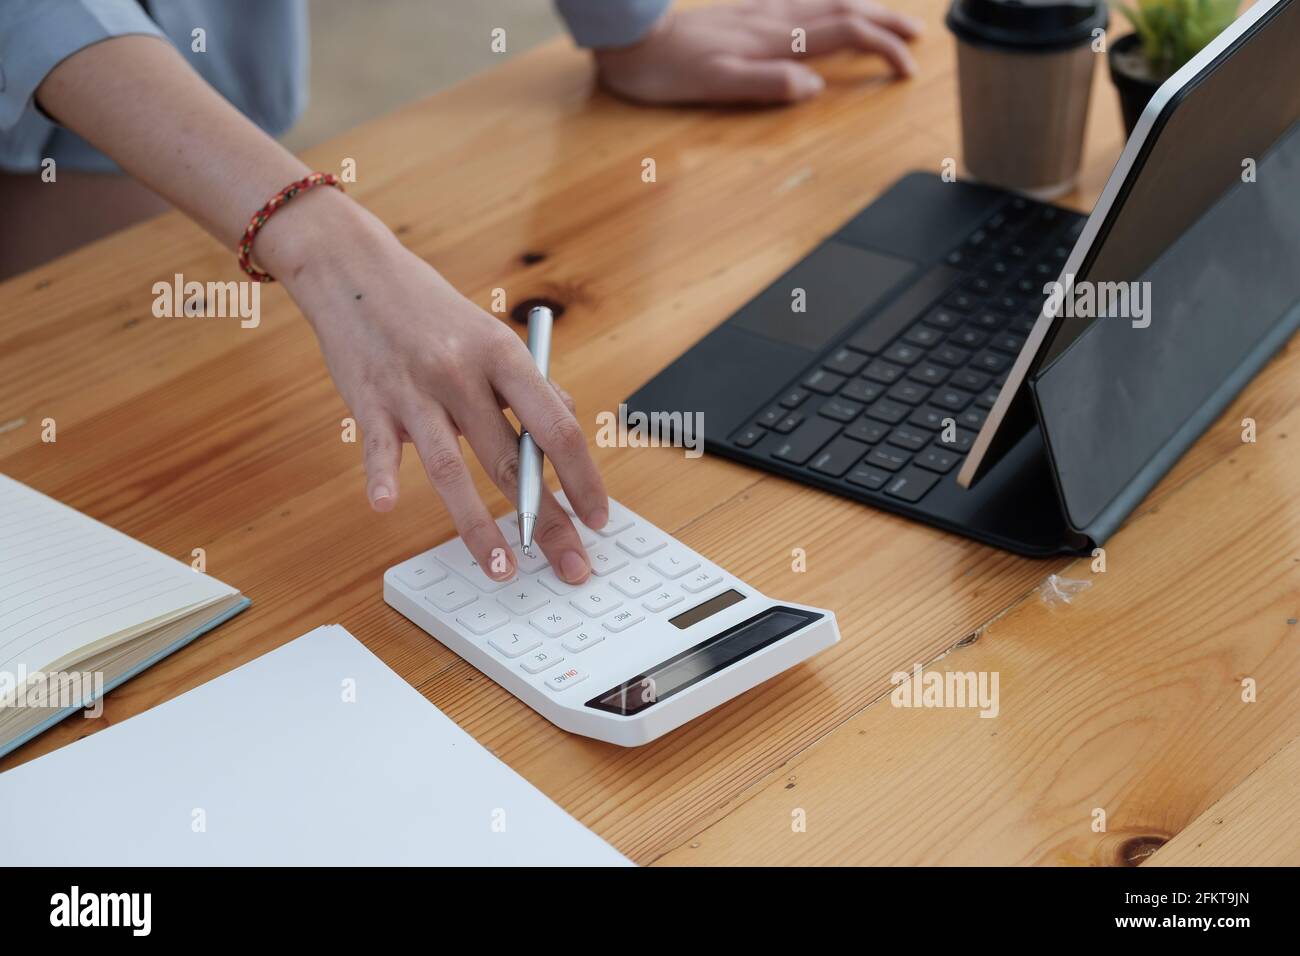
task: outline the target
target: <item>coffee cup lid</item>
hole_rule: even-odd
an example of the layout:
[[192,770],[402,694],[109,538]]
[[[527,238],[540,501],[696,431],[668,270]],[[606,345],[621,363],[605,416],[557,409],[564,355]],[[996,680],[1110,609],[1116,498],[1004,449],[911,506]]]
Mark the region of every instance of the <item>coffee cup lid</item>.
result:
[[1103,0],[973,0],[954,0],[945,19],[949,29],[960,38],[969,43],[1028,51],[1050,51],[1071,47],[1090,39],[1094,30],[1108,25],[1108,7]]

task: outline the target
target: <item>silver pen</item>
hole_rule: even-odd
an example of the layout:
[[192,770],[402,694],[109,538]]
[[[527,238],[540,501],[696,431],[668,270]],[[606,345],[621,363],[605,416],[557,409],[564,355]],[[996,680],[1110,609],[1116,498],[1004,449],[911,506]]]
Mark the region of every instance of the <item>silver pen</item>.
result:
[[[521,430],[519,445],[519,478],[518,523],[521,548],[526,556],[532,557],[531,547],[540,505],[543,479],[543,453],[526,430]],[[538,306],[530,310],[528,321],[528,349],[543,379],[548,379],[553,315],[549,308]]]

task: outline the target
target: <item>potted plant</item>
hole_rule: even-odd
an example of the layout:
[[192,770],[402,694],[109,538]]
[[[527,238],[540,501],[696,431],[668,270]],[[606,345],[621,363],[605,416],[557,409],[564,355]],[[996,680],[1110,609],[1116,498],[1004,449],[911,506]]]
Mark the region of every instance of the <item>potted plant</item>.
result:
[[1205,46],[1235,19],[1240,0],[1136,0],[1136,8],[1122,3],[1116,4],[1137,32],[1121,37],[1110,46],[1108,58],[1112,79],[1118,90],[1127,133],[1131,134],[1145,106],[1158,87]]

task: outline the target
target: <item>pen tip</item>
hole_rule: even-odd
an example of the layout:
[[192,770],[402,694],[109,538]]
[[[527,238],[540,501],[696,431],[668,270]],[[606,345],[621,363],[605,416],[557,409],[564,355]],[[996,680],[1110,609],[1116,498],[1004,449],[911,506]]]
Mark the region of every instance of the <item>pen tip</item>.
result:
[[521,548],[524,554],[524,555],[530,558],[533,557],[530,546],[525,546]]

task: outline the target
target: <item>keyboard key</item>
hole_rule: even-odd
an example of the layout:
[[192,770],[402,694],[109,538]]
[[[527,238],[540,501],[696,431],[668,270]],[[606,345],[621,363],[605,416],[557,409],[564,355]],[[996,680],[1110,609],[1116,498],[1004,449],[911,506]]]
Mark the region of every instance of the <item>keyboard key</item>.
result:
[[921,358],[924,353],[922,349],[904,342],[899,342],[892,346],[883,353],[883,358],[893,363],[906,366],[913,364]]
[[698,567],[700,562],[689,552],[681,548],[671,546],[658,554],[650,560],[649,565],[652,570],[668,579],[676,579]]
[[938,343],[943,336],[941,332],[931,327],[924,325],[916,325],[904,335],[904,341],[921,348],[929,348]]
[[941,432],[935,443],[946,449],[963,454],[969,452],[974,440],[976,433],[960,428],[956,428],[951,440],[945,440],[945,435]]
[[942,428],[944,419],[950,417],[950,413],[929,406],[915,410],[908,420],[909,424],[932,431],[937,431]]
[[623,554],[613,547],[607,544],[589,550],[588,555],[591,565],[592,574],[599,577],[615,572],[628,565],[628,559]]
[[579,653],[603,641],[605,636],[603,632],[592,628],[584,628],[569,635],[564,638],[561,645],[565,650],[574,653]]
[[839,390],[846,380],[845,376],[839,375],[819,368],[813,371],[802,383],[804,388],[813,392],[826,395],[833,394]]
[[947,378],[950,371],[946,368],[928,361],[912,369],[909,373],[909,378],[931,387],[941,385]]
[[693,594],[702,592],[721,583],[722,578],[719,574],[703,569],[691,574],[681,582],[683,589]]
[[489,593],[496,591],[506,586],[507,581],[497,581],[488,577],[477,561],[471,554],[460,539],[455,539],[434,550],[438,560],[451,571],[468,581],[481,591]]
[[930,392],[930,388],[912,381],[902,381],[892,387],[888,394],[890,398],[911,405],[917,405],[924,401]]
[[920,467],[941,474],[947,473],[959,459],[959,455],[937,448],[931,447],[915,457],[914,463]]
[[928,356],[930,361],[953,368],[958,368],[966,363],[972,354],[969,350],[950,344],[945,344],[930,352]]
[[890,445],[879,445],[866,457],[863,464],[880,468],[889,471],[896,471],[906,465],[911,458],[911,453]]
[[779,401],[779,404],[788,409],[795,409],[807,399],[809,393],[805,389],[795,388],[786,393]]
[[547,608],[542,612],[530,618],[530,624],[535,628],[548,637],[558,637],[578,627],[583,623],[581,618],[575,611],[567,610],[561,606],[555,605]]
[[980,298],[966,291],[958,291],[949,295],[945,300],[944,305],[953,310],[962,313],[968,313],[974,310],[980,302]]
[[685,597],[680,593],[664,589],[658,591],[651,597],[644,602],[642,606],[647,610],[656,613],[664,610],[682,601]]
[[559,692],[579,683],[587,678],[587,673],[577,668],[570,667],[559,673],[546,678],[545,685],[552,691]]
[[961,347],[968,349],[980,348],[987,340],[987,335],[973,328],[963,327],[950,337],[950,341]]
[[844,423],[849,422],[858,417],[863,410],[863,406],[840,398],[832,398],[824,403],[819,410],[819,414],[830,419]]
[[558,596],[563,596],[570,593],[576,589],[573,586],[559,579],[556,575],[553,570],[548,569],[538,576],[538,580],[544,587],[552,593]]
[[551,595],[538,584],[531,581],[525,584],[517,582],[511,587],[499,594],[497,600],[507,611],[517,616],[525,616],[535,611],[549,602]]
[[751,448],[761,440],[767,432],[756,426],[747,426],[734,434],[730,439],[731,443],[741,448]]
[[668,540],[662,535],[652,532],[634,529],[634,530],[619,537],[616,541],[617,546],[635,558],[643,558],[665,546]]
[[869,444],[878,443],[889,431],[889,426],[869,419],[863,418],[849,425],[843,432],[843,437],[849,438]]
[[974,406],[967,409],[957,416],[957,423],[962,426],[977,431],[982,427],[987,416],[986,412]]
[[482,599],[479,599],[458,612],[456,618],[458,623],[476,635],[482,635],[494,630],[508,623],[510,616],[499,606]]
[[657,577],[638,570],[619,572],[612,576],[610,582],[613,587],[628,597],[635,598],[640,597],[659,586],[661,582]]
[[891,425],[901,422],[912,411],[909,407],[885,398],[874,403],[867,411],[867,416]]
[[598,617],[615,609],[623,604],[622,598],[610,589],[596,585],[588,585],[571,598],[570,605],[581,614],[591,617]]
[[936,391],[931,397],[931,401],[934,405],[951,412],[960,412],[970,404],[974,396],[967,392],[952,388],[945,388]]
[[1007,316],[988,310],[981,310],[969,318],[970,324],[978,329],[986,331],[995,331],[1001,328],[1007,320]]
[[995,336],[991,342],[990,347],[1014,356],[1018,355],[1024,344],[1024,338],[1019,335],[1007,332],[1003,332]]
[[996,374],[1000,372],[1008,366],[1010,359],[996,352],[986,350],[978,355],[972,363],[973,367],[983,371]]
[[516,658],[541,646],[542,642],[535,634],[517,630],[511,629],[493,635],[488,640],[489,645],[508,658]]
[[951,377],[948,384],[972,392],[980,392],[986,387],[990,380],[988,375],[968,369],[961,369]]
[[426,553],[411,559],[398,566],[394,570],[395,576],[406,586],[413,589],[419,590],[446,578],[448,572],[435,560],[432,554]]
[[807,421],[788,436],[782,436],[773,453],[774,457],[792,464],[803,465],[833,437],[841,428],[837,422],[825,418],[819,417]]
[[842,436],[833,441],[812,460],[810,467],[814,470],[833,477],[841,477],[866,454],[869,446]]
[[840,348],[822,363],[824,368],[839,375],[854,376],[861,370],[868,360],[868,356],[847,348]]
[[557,653],[545,650],[537,650],[529,654],[521,663],[521,668],[529,674],[537,674],[552,667],[556,666],[563,662],[565,658]]
[[910,467],[893,477],[884,489],[886,493],[905,501],[914,503],[920,500],[939,480],[939,475],[914,467]]
[[946,308],[940,307],[932,310],[924,317],[923,321],[928,324],[937,328],[950,331],[958,327],[961,323],[962,318],[960,314]]
[[765,428],[771,428],[785,416],[786,410],[779,406],[775,406],[767,409],[756,418],[755,424]]
[[867,404],[876,400],[884,391],[884,386],[859,378],[850,381],[840,392],[841,397],[849,400]]
[[864,487],[870,490],[879,490],[891,476],[888,472],[866,465],[860,465],[848,474],[847,479],[850,483]]
[[912,452],[918,451],[930,443],[933,437],[929,432],[904,425],[895,429],[888,438],[889,443]]
[[903,367],[879,359],[870,363],[862,374],[867,379],[887,385],[891,385],[901,377],[905,371]]
[[787,434],[795,430],[804,420],[804,416],[798,412],[793,412],[786,415],[783,419],[773,426],[773,431],[779,434]]
[[450,612],[458,610],[473,602],[478,596],[478,592],[457,576],[450,576],[442,581],[432,585],[425,595],[426,600],[444,612]]
[[645,617],[630,609],[624,609],[616,612],[603,623],[604,628],[613,633],[619,633],[643,621]]

